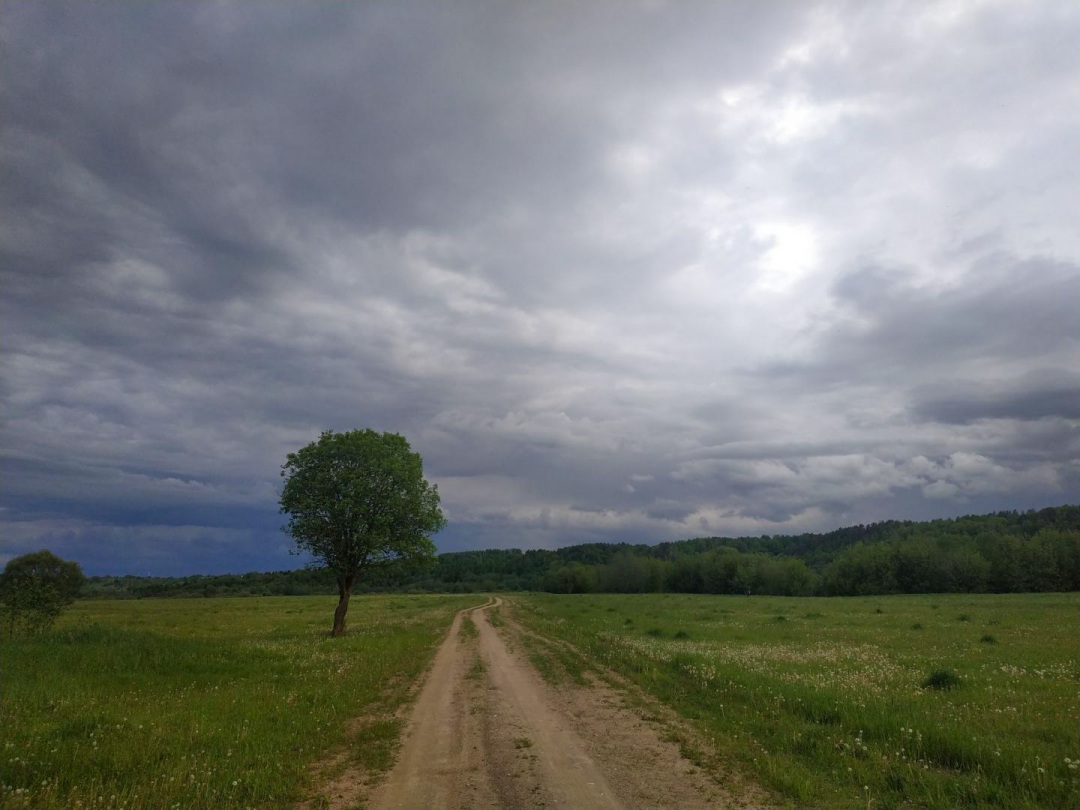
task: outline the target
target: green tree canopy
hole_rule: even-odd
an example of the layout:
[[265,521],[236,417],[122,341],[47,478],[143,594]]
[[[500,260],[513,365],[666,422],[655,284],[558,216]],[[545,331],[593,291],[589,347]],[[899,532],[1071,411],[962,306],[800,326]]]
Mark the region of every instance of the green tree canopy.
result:
[[87,579],[77,563],[63,560],[48,550],[42,550],[10,559],[0,577],[0,602],[6,615],[9,632],[13,634],[20,628],[30,633],[48,629],[64,607],[72,602]]
[[405,437],[366,429],[339,433],[324,431],[317,441],[288,456],[281,472],[285,482],[280,501],[281,512],[289,516],[286,531],[292,536],[299,550],[308,552],[336,575],[339,597],[332,634],[343,635],[348,602],[355,584],[367,571],[402,560],[415,562],[434,559],[435,547],[429,536],[445,526],[437,487],[424,480],[420,454],[412,452]]

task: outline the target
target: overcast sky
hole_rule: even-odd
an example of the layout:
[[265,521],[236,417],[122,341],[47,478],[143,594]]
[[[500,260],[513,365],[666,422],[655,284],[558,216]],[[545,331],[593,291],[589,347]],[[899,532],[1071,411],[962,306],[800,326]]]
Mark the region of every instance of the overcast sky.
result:
[[887,519],[917,519],[1080,502],[1080,3],[1056,2],[301,3],[55,3],[6,0],[0,12],[2,106],[0,204],[3,461],[0,560],[45,546],[96,573],[183,574],[297,567],[276,506],[284,457],[329,429],[371,428],[405,434],[439,487],[450,526],[435,539],[442,550],[815,531]]

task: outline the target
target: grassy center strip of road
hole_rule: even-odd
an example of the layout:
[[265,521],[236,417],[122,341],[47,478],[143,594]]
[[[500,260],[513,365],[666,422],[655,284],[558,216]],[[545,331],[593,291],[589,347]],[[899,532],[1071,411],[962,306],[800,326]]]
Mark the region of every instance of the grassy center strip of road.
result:
[[590,757],[568,718],[560,717],[545,701],[537,681],[537,675],[527,660],[510,654],[506,645],[493,628],[486,613],[478,615],[477,623],[480,640],[480,651],[496,694],[500,696],[508,716],[526,725],[527,733],[517,739],[517,744],[527,746],[535,760],[545,790],[557,806],[616,810],[622,806],[601,771]]

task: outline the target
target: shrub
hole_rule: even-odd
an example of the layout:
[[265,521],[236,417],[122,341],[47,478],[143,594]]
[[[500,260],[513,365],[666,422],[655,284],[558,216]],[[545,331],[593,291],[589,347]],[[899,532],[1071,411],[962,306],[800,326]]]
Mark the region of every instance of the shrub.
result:
[[962,682],[960,676],[951,670],[942,668],[932,671],[923,683],[921,688],[943,691],[950,690],[959,687]]
[[62,560],[47,549],[11,559],[0,576],[0,603],[9,635],[41,633],[50,628],[65,606],[71,603],[87,579],[77,563]]

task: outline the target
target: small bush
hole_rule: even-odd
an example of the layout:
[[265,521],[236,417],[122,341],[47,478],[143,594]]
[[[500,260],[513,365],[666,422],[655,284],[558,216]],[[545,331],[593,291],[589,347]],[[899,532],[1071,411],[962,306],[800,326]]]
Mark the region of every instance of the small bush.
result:
[[683,630],[679,630],[674,634],[674,639],[679,640],[683,640],[690,638],[690,634]]
[[993,635],[989,634],[985,634],[981,637],[980,642],[986,644],[997,644],[997,639]]
[[786,623],[788,620],[786,616],[781,614],[774,617],[771,621],[778,624],[782,623]]
[[969,614],[962,614],[958,617],[958,621],[964,622],[968,622],[972,620]]
[[659,628],[651,628],[647,631],[647,635],[656,637],[660,637],[664,635],[663,630]]
[[911,625],[911,629],[914,630],[922,630],[923,626],[921,622],[916,622]]
[[942,691],[950,690],[960,686],[962,682],[960,676],[951,670],[942,668],[932,671],[923,683],[921,688]]
[[46,549],[10,559],[0,575],[0,615],[8,636],[24,635],[29,636],[45,632],[51,627],[64,608],[71,604],[86,580],[78,563],[63,560]]

